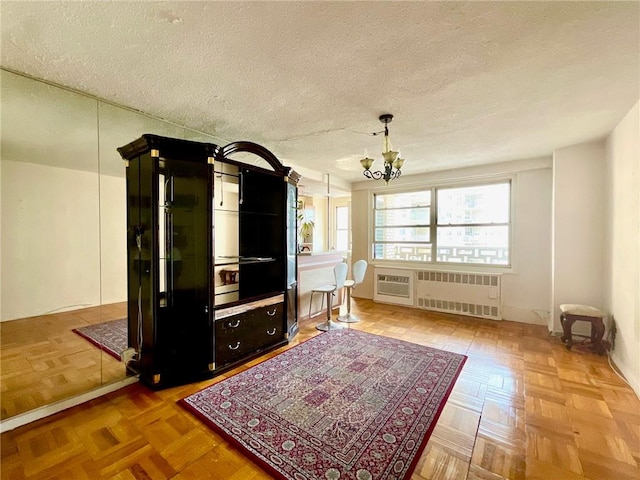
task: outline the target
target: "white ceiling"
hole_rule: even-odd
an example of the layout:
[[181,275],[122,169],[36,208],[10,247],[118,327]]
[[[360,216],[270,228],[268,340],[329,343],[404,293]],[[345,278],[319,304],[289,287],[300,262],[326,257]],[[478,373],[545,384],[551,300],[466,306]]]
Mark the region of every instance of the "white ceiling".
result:
[[246,139],[265,145],[286,164],[328,173],[352,182],[363,179],[358,161],[365,150],[378,159],[382,140],[370,134],[383,128],[377,116],[388,112],[396,116],[389,127],[393,143],[406,159],[404,175],[486,163],[550,155],[553,149],[606,136],[640,98],[640,2],[111,2],[1,2],[1,66],[68,87],[214,135],[222,143]]

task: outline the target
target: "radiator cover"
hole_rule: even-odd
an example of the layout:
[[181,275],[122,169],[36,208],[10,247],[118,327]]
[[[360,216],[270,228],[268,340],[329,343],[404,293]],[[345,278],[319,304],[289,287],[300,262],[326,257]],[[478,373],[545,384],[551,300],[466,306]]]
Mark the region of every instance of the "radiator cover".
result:
[[415,272],[416,301],[415,307],[429,310],[466,315],[497,320],[502,320],[501,288],[501,274],[481,274],[461,272],[450,272],[419,270]]

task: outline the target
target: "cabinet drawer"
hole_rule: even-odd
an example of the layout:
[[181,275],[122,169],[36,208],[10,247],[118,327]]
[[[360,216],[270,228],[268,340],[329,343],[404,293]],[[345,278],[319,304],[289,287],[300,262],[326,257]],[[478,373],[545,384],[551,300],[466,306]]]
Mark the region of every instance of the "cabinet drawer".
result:
[[246,340],[242,338],[234,339],[227,339],[223,341],[216,340],[215,359],[216,366],[221,366],[239,359],[251,353],[252,349]]
[[216,321],[215,325],[216,365],[221,366],[273,344],[283,339],[284,330],[283,303],[267,306]]
[[251,319],[251,330],[249,334],[249,340],[254,349],[258,349],[263,348],[283,339],[283,326],[284,321],[283,312],[283,303],[272,305],[272,306],[260,308],[252,312]]
[[215,322],[215,359],[216,365],[222,365],[228,363],[248,354],[251,350],[251,346],[247,340],[247,335],[250,330],[250,319],[246,313],[226,318]]
[[215,322],[215,339],[224,341],[227,340],[231,341],[237,339],[239,335],[247,330],[250,319],[247,313],[243,313],[222,319]]

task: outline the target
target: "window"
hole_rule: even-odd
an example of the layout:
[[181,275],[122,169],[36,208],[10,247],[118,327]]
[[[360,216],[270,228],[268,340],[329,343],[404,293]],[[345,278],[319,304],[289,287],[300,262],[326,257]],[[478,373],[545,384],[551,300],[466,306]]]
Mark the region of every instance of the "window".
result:
[[373,258],[383,260],[495,265],[510,266],[510,207],[511,185],[509,181],[498,183],[450,187],[435,187],[418,191],[389,194],[378,194],[374,196],[374,235]]
[[414,261],[423,261],[430,262],[432,257],[431,234],[430,230],[431,194],[430,190],[394,194],[375,195],[374,228],[374,259]]

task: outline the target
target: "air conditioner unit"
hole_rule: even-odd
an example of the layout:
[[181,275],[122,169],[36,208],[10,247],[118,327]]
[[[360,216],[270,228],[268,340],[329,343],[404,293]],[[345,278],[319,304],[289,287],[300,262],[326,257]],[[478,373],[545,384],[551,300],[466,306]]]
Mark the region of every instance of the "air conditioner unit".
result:
[[414,272],[411,270],[402,269],[374,268],[375,280],[374,301],[385,303],[413,306],[413,284]]
[[502,320],[501,283],[501,274],[480,274],[459,272],[426,271],[420,270],[416,272],[416,307],[418,308],[498,320]]

